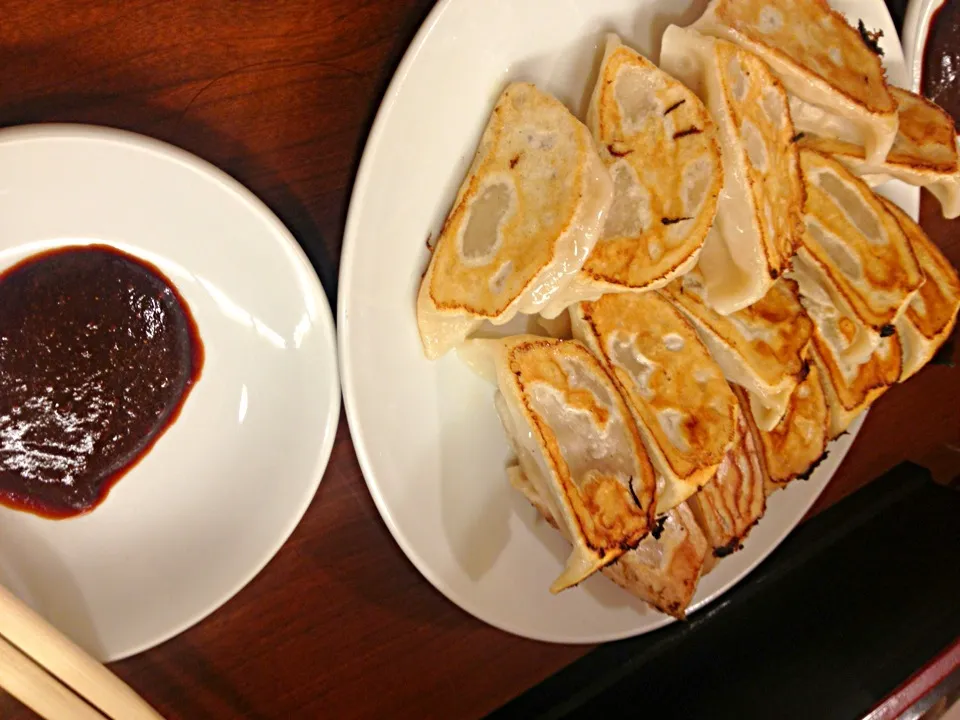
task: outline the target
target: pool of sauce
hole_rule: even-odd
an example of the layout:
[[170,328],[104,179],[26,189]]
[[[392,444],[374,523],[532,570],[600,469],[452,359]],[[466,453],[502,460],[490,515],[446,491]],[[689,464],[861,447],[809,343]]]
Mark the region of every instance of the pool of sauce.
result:
[[65,247],[30,257],[0,274],[0,504],[50,518],[65,518],[87,513],[103,501],[113,485],[144,456],[175,419],[203,368],[203,347],[191,312],[169,279],[149,263],[104,245]]
[[960,130],[960,3],[955,0],[947,0],[935,14],[931,20],[925,48],[922,72],[921,89],[922,94],[942,107],[953,116],[956,127]]

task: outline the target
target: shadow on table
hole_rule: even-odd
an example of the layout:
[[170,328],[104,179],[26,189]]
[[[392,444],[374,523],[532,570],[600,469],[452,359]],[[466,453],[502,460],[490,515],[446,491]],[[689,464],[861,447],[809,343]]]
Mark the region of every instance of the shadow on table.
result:
[[[0,108],[0,127],[53,122],[102,125],[143,134],[178,146],[210,162],[246,186],[268,205],[290,231],[307,256],[320,279],[331,307],[336,307],[339,238],[334,242],[324,238],[310,210],[283,179],[284,167],[271,167],[245,144],[244,140],[217,130],[192,114],[201,106],[192,101],[185,107],[176,110],[158,104],[146,103],[114,94],[93,92],[43,95],[17,104],[8,104]],[[147,85],[143,77],[115,81],[127,88]],[[225,262],[229,257],[229,238],[216,238],[223,243]],[[118,68],[117,74],[122,76],[126,72]],[[207,84],[202,90],[207,91],[213,84]]]

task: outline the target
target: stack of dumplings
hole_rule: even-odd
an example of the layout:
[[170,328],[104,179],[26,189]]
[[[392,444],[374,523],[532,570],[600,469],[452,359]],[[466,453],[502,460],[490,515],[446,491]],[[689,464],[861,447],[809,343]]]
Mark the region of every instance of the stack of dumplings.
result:
[[[510,83],[498,99],[423,277],[417,302],[417,320],[425,355],[434,360],[455,348],[463,361],[497,386],[491,395],[516,460],[505,471],[508,481],[571,545],[570,555],[549,590],[560,593],[599,572],[652,607],[683,619],[702,575],[744,544],[774,492],[811,475],[838,436],[887,389],[919,372],[952,333],[960,306],[960,280],[955,269],[913,219],[871,187],[892,178],[931,190],[948,218],[960,215],[960,161],[951,116],[927,99],[888,85],[876,49],[822,0],[712,0],[703,16],[689,28],[669,27],[664,33],[659,66],[609,35],[584,124],[560,102],[531,84]],[[503,326],[519,313],[537,317],[535,334],[473,339],[483,325]]]
[[944,216],[949,219],[960,217],[960,168],[954,120],[946,111],[924,97],[892,86],[890,91],[898,105],[898,131],[889,153],[882,159],[869,162],[863,140],[856,136],[823,137],[814,132],[805,133],[799,141],[800,146],[816,150],[831,156],[874,187],[893,178],[909,184],[926,188],[940,201]]
[[573,334],[598,357],[630,408],[658,475],[657,514],[665,513],[697,492],[712,478],[734,440],[738,410],[737,400],[722,374],[691,326],[671,303],[658,293],[608,295],[594,302],[582,303],[571,310]]
[[671,26],[663,33],[661,66],[689,85],[704,99],[720,128],[724,179],[714,224],[703,249],[699,265],[709,304],[724,315],[749,306],[761,299],[784,270],[798,241],[803,192],[797,149],[792,140],[795,134],[784,88],[760,58],[728,42],[707,37],[692,30]]
[[596,299],[608,293],[633,293],[654,290],[694,268],[714,219],[722,183],[722,160],[715,125],[703,104],[692,91],[611,35],[608,39],[600,74],[588,111],[587,122],[614,186],[614,199],[602,236],[571,284],[556,296],[542,313],[551,319],[576,302]]
[[520,467],[554,521],[574,547],[565,567],[550,589],[555,593],[578,583],[639,543],[653,527],[657,479],[629,409],[603,365],[579,342],[532,336],[514,336],[501,341],[472,340],[471,352],[489,354],[498,387],[494,403]]

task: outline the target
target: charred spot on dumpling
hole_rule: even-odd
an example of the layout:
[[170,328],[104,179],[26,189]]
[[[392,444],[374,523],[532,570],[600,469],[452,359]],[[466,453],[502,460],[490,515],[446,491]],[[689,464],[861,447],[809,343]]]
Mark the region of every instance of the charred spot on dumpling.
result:
[[668,107],[664,112],[664,116],[667,116],[686,102],[686,99],[681,99]]
[[607,149],[610,155],[617,158],[622,158],[630,155],[633,151],[632,149],[625,147],[617,143],[608,144]]
[[728,556],[741,549],[741,546],[739,538],[735,538],[727,544],[714,549],[714,557],[721,558]]
[[686,618],[685,613],[682,611],[685,609],[682,603],[678,601],[672,601],[667,604],[666,611],[669,615],[685,620]]
[[660,540],[662,535],[667,517],[666,515],[661,515],[660,517],[656,518],[654,526],[651,530],[651,534],[655,540]]
[[862,40],[869,50],[882,57],[885,53],[879,44],[879,40],[885,33],[881,30],[868,31],[862,19],[859,18],[857,28]]
[[688,136],[701,134],[704,131],[700,128],[695,127],[691,127],[684,130],[679,131],[673,134],[673,140],[677,140]]
[[628,489],[633,500],[637,506],[642,508],[642,504],[639,498],[633,485],[634,481],[634,477],[630,476],[627,483]]
[[804,360],[798,378],[799,382],[804,382],[808,377],[810,373],[811,369],[810,363],[808,360]]
[[886,324],[881,327],[879,331],[880,338],[886,338],[892,336],[896,331],[896,327],[892,324]]
[[661,218],[662,225],[668,226],[676,224],[680,222],[693,219],[693,218],[688,216],[686,217],[665,217]]
[[806,133],[802,132],[797,132],[791,139],[791,143],[796,143],[798,142],[805,137]]
[[[824,460],[829,456],[829,451],[825,451],[817,460],[816,459],[804,473],[797,475],[795,479],[805,481],[809,480],[812,475]],[[847,434],[847,431],[842,431],[837,437]]]

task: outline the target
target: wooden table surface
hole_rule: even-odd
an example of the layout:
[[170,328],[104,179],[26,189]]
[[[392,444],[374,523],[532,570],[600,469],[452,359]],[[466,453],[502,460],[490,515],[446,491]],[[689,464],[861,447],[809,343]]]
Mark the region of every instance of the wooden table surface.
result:
[[[368,129],[395,66],[434,0],[132,0],[104,2],[65,0],[9,0],[0,19],[0,125],[55,121],[95,123],[133,130],[177,144],[223,168],[263,198],[307,250],[331,298],[335,297],[339,253],[349,193]],[[331,460],[317,497],[294,535],[259,577],[210,618],[164,645],[113,666],[116,672],[169,718],[301,718],[366,716],[467,717],[488,712],[589,650],[522,640],[486,626],[449,603],[418,574],[390,537],[367,493],[343,417]],[[927,463],[945,477],[960,475],[960,370],[932,366],[878,402],[849,456],[816,507],[821,510],[905,458]],[[955,263],[960,263],[960,224],[942,221],[938,206],[925,198],[923,216],[926,227]],[[0,692],[1,718],[27,718],[29,714]]]

